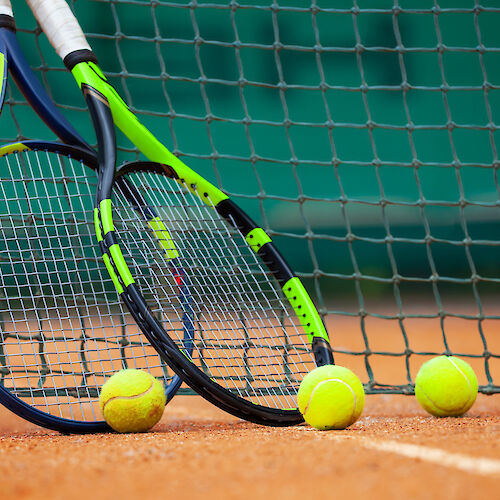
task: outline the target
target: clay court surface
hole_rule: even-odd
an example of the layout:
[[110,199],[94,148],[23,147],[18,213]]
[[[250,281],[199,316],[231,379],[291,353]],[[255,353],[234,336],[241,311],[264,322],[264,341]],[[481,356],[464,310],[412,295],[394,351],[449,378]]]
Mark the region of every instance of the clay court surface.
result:
[[[326,432],[316,431],[304,425],[290,428],[269,428],[247,423],[224,413],[197,396],[177,396],[167,407],[162,420],[151,432],[144,434],[63,435],[33,426],[0,407],[0,475],[3,479],[1,498],[109,499],[184,498],[216,499],[225,498],[273,499],[342,498],[350,499],[421,498],[485,499],[498,498],[500,489],[500,394],[490,396],[481,395],[465,417],[440,419],[429,416],[421,409],[413,396],[389,395],[368,395],[362,418],[347,430]],[[477,322],[448,319],[451,345],[455,352],[479,354]],[[383,383],[406,383],[403,359],[374,354],[371,359],[376,379]],[[385,321],[369,327],[373,348],[398,352],[401,346],[396,322]],[[337,320],[330,327],[337,349],[363,349],[356,326],[360,320]],[[412,347],[439,351],[443,349],[435,322],[422,320],[410,334]],[[366,382],[363,357],[337,354],[337,363],[350,367]],[[496,321],[486,320],[483,325],[491,352],[497,355],[500,349]],[[485,384],[484,359],[468,359],[476,371],[480,384]],[[416,356],[411,363],[412,379],[426,356]],[[497,384],[500,376],[498,364],[493,357],[491,365],[493,379]]]
[[379,395],[368,397],[364,413],[360,420],[347,430],[325,432],[315,431],[304,425],[290,428],[267,428],[243,422],[219,411],[198,397],[178,396],[168,407],[161,422],[150,433],[133,435],[114,434],[67,436],[38,428],[1,409],[0,474],[3,479],[2,498],[65,498],[86,499],[109,498],[286,498],[302,500],[306,498],[497,498],[500,485],[500,413],[498,396],[481,396],[465,418],[436,419],[426,415],[412,397]]

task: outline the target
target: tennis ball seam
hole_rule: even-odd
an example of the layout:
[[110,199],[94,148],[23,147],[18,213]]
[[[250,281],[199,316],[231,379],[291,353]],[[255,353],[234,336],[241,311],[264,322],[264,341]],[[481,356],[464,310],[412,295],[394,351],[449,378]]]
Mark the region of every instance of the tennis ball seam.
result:
[[[464,378],[468,386],[469,390],[469,395],[467,399],[461,407],[455,411],[460,411],[467,406],[470,400],[472,393],[472,388],[469,380],[467,376],[463,371],[456,363],[453,359],[447,358],[447,361],[451,363]],[[429,401],[439,410],[443,411],[447,411],[447,409],[440,406],[440,405],[436,404],[434,400],[427,394],[423,388],[419,388],[424,394]]]
[[308,410],[314,394],[319,387],[326,383],[331,382],[339,382],[347,387],[351,392],[354,399],[354,406],[350,418],[351,420],[356,411],[358,401],[355,393],[351,386],[347,383],[341,379],[335,378],[326,379],[321,381],[315,386],[310,395],[306,406],[303,412],[303,415],[306,416]]
[[104,403],[103,407],[103,411],[105,410],[107,405],[112,401],[119,400],[131,400],[136,399],[142,397],[146,395],[153,390],[154,386],[154,381],[152,380],[149,388],[145,391],[141,393],[135,395],[129,396],[115,396],[111,397]]

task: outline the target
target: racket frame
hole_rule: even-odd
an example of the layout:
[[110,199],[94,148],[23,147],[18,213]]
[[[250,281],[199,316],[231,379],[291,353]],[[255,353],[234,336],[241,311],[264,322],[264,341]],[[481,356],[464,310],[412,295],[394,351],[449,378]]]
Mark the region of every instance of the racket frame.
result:
[[[42,120],[65,144],[41,141],[25,141],[13,143],[0,148],[0,157],[10,153],[26,150],[35,149],[62,154],[83,162],[88,167],[94,170],[98,168],[97,154],[80,135],[55,105],[38,79],[34,74],[27,61],[16,37],[16,25],[13,17],[6,14],[0,14],[0,112],[4,102],[8,73],[10,74],[19,89],[32,108]],[[55,416],[33,407],[14,395],[0,383],[0,403],[19,416],[33,423],[50,429],[68,433],[92,433],[112,430],[105,421],[78,421]],[[167,403],[171,400],[181,385],[183,380],[176,374],[165,389]]]
[[[183,353],[154,316],[141,294],[129,269],[121,251],[119,237],[114,228],[111,197],[112,185],[107,192],[103,189],[98,195],[99,202],[95,212],[96,229],[103,253],[109,261],[108,269],[115,283],[119,283],[117,288],[128,307],[132,307],[133,313],[149,341],[159,352],[170,366],[192,389],[217,406],[236,416],[259,424],[277,426],[294,425],[304,420],[298,409],[283,409],[266,407],[249,401],[220,386],[204,373]],[[300,313],[300,319],[309,338],[317,365],[330,364],[334,361],[322,322],[300,280],[295,277],[283,258],[264,231],[259,227],[235,204],[226,197],[215,208],[221,217],[240,231],[249,245],[260,257],[279,283],[296,312]],[[113,179],[117,182],[124,176],[137,172],[161,173],[185,185],[185,179],[181,179],[175,170],[169,166],[152,162],[137,162],[123,166]],[[107,105],[103,104],[105,97],[96,91],[89,93],[87,85],[85,95],[95,123],[100,121],[99,128],[113,127],[110,109],[106,116]],[[103,138],[101,142],[103,151],[110,147]],[[191,184],[191,191],[197,193],[197,187]]]
[[[154,137],[130,110],[105,77],[75,17],[64,0],[27,0],[30,6],[50,41],[77,82],[86,99],[98,134],[102,134],[100,140],[101,167],[110,169],[111,159],[116,154],[107,140],[114,123],[149,160],[164,165],[176,174],[176,179],[239,230],[251,248],[261,257],[279,283],[307,334],[317,366],[333,363],[333,354],[324,325],[302,283],[292,272],[264,230],[258,226],[220,190],[187,166]],[[298,409],[282,409],[265,407],[245,400],[219,385],[188,360],[153,315],[141,294],[123,256],[115,236],[112,216],[111,189],[107,192],[101,189],[95,215],[97,232],[104,255],[109,254],[112,271],[112,279],[121,282],[118,290],[128,306],[133,303],[134,314],[140,316],[139,325],[150,342],[175,372],[198,393],[216,405],[232,414],[257,423],[268,425],[291,425],[304,421]],[[66,42],[62,37],[58,28],[63,26],[72,32],[72,38]]]

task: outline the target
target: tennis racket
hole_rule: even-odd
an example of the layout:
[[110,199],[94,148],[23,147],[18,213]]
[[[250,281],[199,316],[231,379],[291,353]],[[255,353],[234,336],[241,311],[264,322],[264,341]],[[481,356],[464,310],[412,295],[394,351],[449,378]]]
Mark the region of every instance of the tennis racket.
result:
[[[109,429],[98,409],[99,390],[106,379],[122,368],[138,368],[146,370],[163,381],[168,401],[174,395],[181,383],[146,340],[130,313],[122,304],[105,268],[95,237],[93,212],[97,182],[97,156],[53,104],[26,62],[15,35],[16,29],[10,3],[2,0],[0,4],[0,67],[3,71],[0,96],[4,99],[8,70],[31,106],[55,134],[67,144],[37,141],[27,141],[0,147],[0,402],[16,414],[38,425],[64,432],[97,432]],[[184,335],[193,335],[188,314],[184,318]],[[177,287],[177,293],[187,302],[184,286]],[[132,197],[133,188],[129,186],[127,196]]]
[[[108,267],[119,292],[127,305],[141,319],[139,323],[150,342],[178,375],[199,394],[227,412],[256,423],[271,425],[291,425],[303,421],[296,403],[297,388],[305,374],[316,365],[333,363],[333,356],[324,325],[302,283],[293,273],[264,230],[255,223],[226,195],[188,167],[155,138],[137,119],[107,81],[75,17],[64,0],[27,0],[52,45],[74,76],[84,94],[95,124],[101,158],[96,213],[96,229]],[[175,296],[175,269],[182,269],[189,287],[189,310],[194,319],[194,348],[191,356],[187,354],[178,327],[187,308],[171,298]],[[138,162],[121,169],[113,176],[115,158],[113,122],[151,162]],[[146,224],[140,214],[152,206],[159,217]],[[134,188],[141,198],[130,204],[123,183]]]

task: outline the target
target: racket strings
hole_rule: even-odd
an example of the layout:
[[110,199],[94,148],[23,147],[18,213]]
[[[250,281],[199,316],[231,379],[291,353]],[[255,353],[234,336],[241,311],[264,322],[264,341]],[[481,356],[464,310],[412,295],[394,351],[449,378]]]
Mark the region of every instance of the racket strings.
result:
[[93,225],[93,206],[96,187],[96,174],[80,163],[65,156],[45,151],[25,151],[6,155],[0,159],[0,383],[19,398],[37,409],[56,416],[81,421],[103,420],[97,407],[99,390],[107,378],[122,368],[143,368],[168,382],[171,375],[156,353],[144,340],[131,316],[124,310],[101,259]]
[[133,210],[117,186],[113,199],[115,224],[124,256],[134,275],[140,277],[136,282],[151,308],[161,319],[166,330],[182,346],[182,316],[186,310],[179,299],[179,288],[173,277],[172,269],[181,268],[187,277],[191,311],[195,328],[195,347],[192,360],[214,380],[243,398],[268,407],[283,408],[295,408],[298,385],[304,376],[314,365],[309,343],[279,286],[261,260],[248,245],[240,233],[220,218],[214,208],[206,205],[198,196],[168,177],[150,172],[136,172],[127,175],[127,179],[135,186],[143,198],[142,202],[154,208],[167,230],[163,235],[179,255],[175,258],[164,250],[158,237],[138,215],[141,210]]

